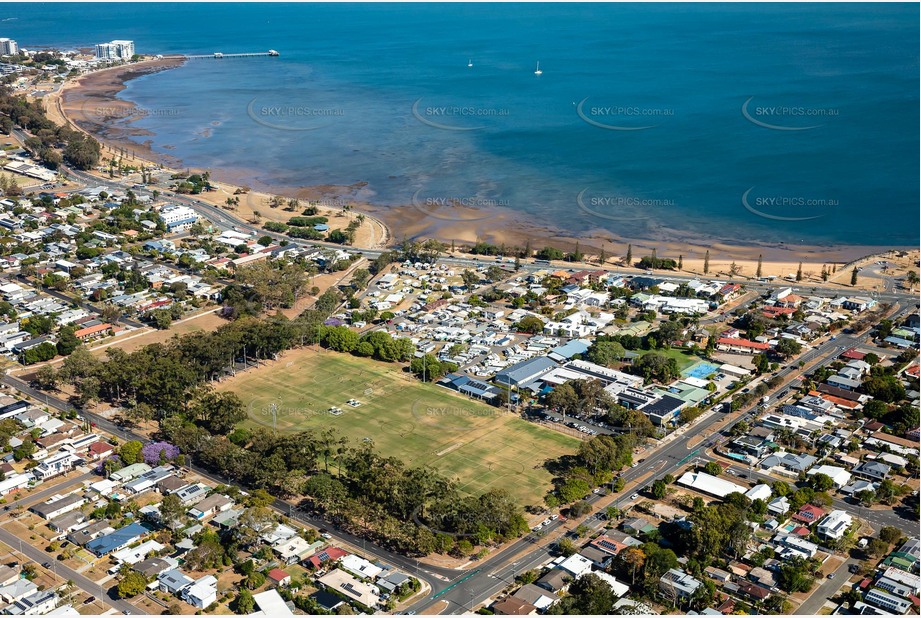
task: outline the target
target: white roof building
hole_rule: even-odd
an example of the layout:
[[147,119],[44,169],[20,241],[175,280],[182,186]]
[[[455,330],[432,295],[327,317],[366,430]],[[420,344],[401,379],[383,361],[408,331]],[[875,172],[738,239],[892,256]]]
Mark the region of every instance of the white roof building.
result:
[[125,563],[130,564],[134,564],[143,560],[149,554],[153,552],[158,552],[164,548],[163,545],[153,540],[148,540],[135,547],[128,547],[113,553],[112,557],[119,564]]
[[820,522],[816,530],[819,535],[829,538],[838,539],[842,537],[854,520],[849,514],[842,510],[834,510],[827,517]]
[[373,579],[377,577],[383,570],[365,559],[353,554],[349,554],[340,560],[340,567],[358,576]]
[[271,617],[284,616],[290,616],[294,615],[276,589],[272,589],[264,592],[254,594],[253,598],[259,611],[248,615],[253,616],[267,616]]
[[731,493],[739,493],[744,495],[746,491],[744,487],[723,479],[701,472],[687,472],[678,479],[678,483],[699,492],[723,498]]
[[822,465],[811,469],[807,473],[808,476],[812,476],[818,474],[823,474],[831,478],[837,488],[843,487],[849,483],[852,475],[845,468],[827,465]]
[[564,560],[563,560],[556,566],[570,573],[576,578],[592,570],[592,562],[587,558],[577,553],[570,556]]
[[767,502],[770,500],[772,493],[770,486],[763,484],[759,484],[749,490],[745,494],[746,497],[753,501],[760,498],[762,501]]

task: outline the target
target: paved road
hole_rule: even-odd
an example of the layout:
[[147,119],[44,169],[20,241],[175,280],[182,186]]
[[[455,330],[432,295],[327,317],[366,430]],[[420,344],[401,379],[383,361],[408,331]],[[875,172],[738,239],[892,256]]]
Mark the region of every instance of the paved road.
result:
[[77,587],[100,599],[107,599],[107,603],[124,614],[144,615],[145,613],[127,601],[118,599],[114,596],[109,594],[109,591],[78,572],[53,559],[46,552],[27,543],[23,543],[19,537],[0,527],[0,540],[15,550],[19,551],[37,564],[43,564],[51,560],[53,567],[53,572],[63,579],[73,581]]
[[835,595],[840,588],[847,583],[850,575],[847,568],[852,564],[857,564],[861,561],[853,558],[849,558],[840,565],[832,579],[822,579],[812,593],[800,607],[796,610],[796,615],[818,615],[819,611],[827,600]]
[[48,487],[30,495],[25,496],[7,506],[20,507],[27,509],[33,505],[43,501],[58,493],[68,493],[73,491],[77,484],[81,485],[84,481],[98,477],[94,472],[90,471],[51,487]]

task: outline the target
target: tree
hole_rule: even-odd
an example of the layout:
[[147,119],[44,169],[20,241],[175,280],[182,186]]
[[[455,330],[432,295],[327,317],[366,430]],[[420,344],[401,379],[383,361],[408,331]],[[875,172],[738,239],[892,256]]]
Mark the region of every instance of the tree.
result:
[[544,326],[544,322],[535,316],[524,316],[514,327],[517,331],[530,334],[539,334],[543,332]]
[[721,466],[716,462],[712,461],[705,464],[704,471],[708,474],[715,476],[717,476],[721,474],[723,470]]
[[74,335],[75,329],[73,326],[64,326],[58,332],[56,348],[58,354],[62,356],[68,356],[82,343],[81,340]]
[[119,448],[119,455],[125,465],[130,465],[141,462],[141,452],[144,445],[139,441],[127,441]]
[[811,475],[810,483],[815,491],[824,492],[834,488],[834,482],[828,475],[821,473]]
[[658,479],[653,482],[651,490],[653,497],[657,499],[661,499],[665,497],[667,488],[665,483],[662,479]]
[[59,381],[59,377],[57,373],[51,365],[44,365],[36,372],[34,380],[36,384],[40,389],[48,391],[55,389]]
[[866,549],[868,554],[879,558],[889,552],[889,544],[880,539],[874,538],[868,542]]
[[623,358],[626,353],[625,349],[620,343],[612,341],[595,341],[586,353],[587,360],[603,366],[612,366]]
[[179,497],[174,494],[168,494],[161,499],[159,512],[161,522],[168,527],[171,527],[182,520],[186,513],[186,508]]
[[852,286],[856,286],[858,281],[858,269],[856,266],[852,271],[851,276],[850,283]]
[[756,278],[761,278],[762,276],[762,263],[763,257],[760,253],[757,261],[756,274]]
[[709,273],[710,265],[710,254],[708,249],[705,253],[704,261],[703,266],[703,270],[704,274],[708,274]]
[[191,406],[194,417],[206,427],[210,433],[218,435],[225,435],[232,431],[235,425],[247,418],[247,412],[242,400],[234,392],[224,392],[220,393],[211,391],[196,400]]
[[550,608],[549,613],[556,615],[570,615],[574,614],[591,615],[609,615],[617,598],[610,585],[595,574],[590,573],[578,577],[570,586],[567,596]]
[[879,533],[879,538],[889,544],[896,543],[903,535],[902,530],[896,527],[890,526],[883,526]]
[[575,544],[570,538],[564,538],[559,541],[558,546],[560,553],[564,556],[568,557],[574,555],[578,550]]
[[117,591],[120,598],[130,598],[142,593],[146,588],[148,582],[142,574],[136,571],[132,571],[123,577],[117,586]]
[[625,262],[627,266],[630,266],[632,262],[632,244],[628,244],[627,251],[625,257]]
[[795,278],[796,281],[802,281],[803,277],[802,262],[798,263],[798,267]]
[[784,358],[789,358],[798,354],[802,351],[802,347],[800,343],[793,339],[783,338],[777,344],[774,349],[777,354]]
[[253,613],[255,606],[254,598],[251,592],[247,588],[241,589],[234,602],[233,610],[235,614],[246,615]]
[[803,592],[808,592],[812,587],[814,583],[814,579],[811,574],[811,569],[808,562],[799,558],[793,558],[781,564],[778,575],[778,586],[783,590],[790,593]]
[[906,282],[908,286],[909,291],[913,291],[913,289],[919,282],[919,273],[913,270],[909,270],[906,275]]

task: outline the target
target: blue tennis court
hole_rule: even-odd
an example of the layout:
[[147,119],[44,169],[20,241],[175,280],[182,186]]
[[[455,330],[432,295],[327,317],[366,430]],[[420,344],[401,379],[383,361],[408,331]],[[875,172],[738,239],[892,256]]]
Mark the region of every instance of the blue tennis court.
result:
[[701,361],[686,369],[681,374],[686,377],[691,377],[701,379],[705,379],[710,375],[714,373],[719,369],[719,365],[718,365],[704,361]]

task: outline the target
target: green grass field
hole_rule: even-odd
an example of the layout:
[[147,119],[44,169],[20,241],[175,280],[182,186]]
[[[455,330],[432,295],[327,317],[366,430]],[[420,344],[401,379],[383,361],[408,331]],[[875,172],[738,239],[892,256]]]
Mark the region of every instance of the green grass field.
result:
[[[298,350],[266,366],[249,370],[219,385],[219,389],[235,391],[248,407],[250,416],[244,425],[272,428],[274,411],[279,433],[333,427],[356,447],[370,438],[380,454],[398,457],[413,466],[430,465],[446,475],[457,478],[462,492],[477,494],[494,487],[505,488],[523,505],[540,503],[553,478],[542,466],[543,461],[578,450],[579,440],[535,425],[497,408],[470,400],[441,387],[420,383],[402,372],[400,366],[328,351]],[[357,407],[348,406],[346,402],[353,397],[362,403]],[[335,415],[328,412],[332,405],[342,409],[341,414]]]
[[679,371],[682,371],[702,359],[690,353],[689,351],[678,348],[670,348],[668,349],[656,349],[655,352],[661,354],[670,358],[674,358],[677,362]]

